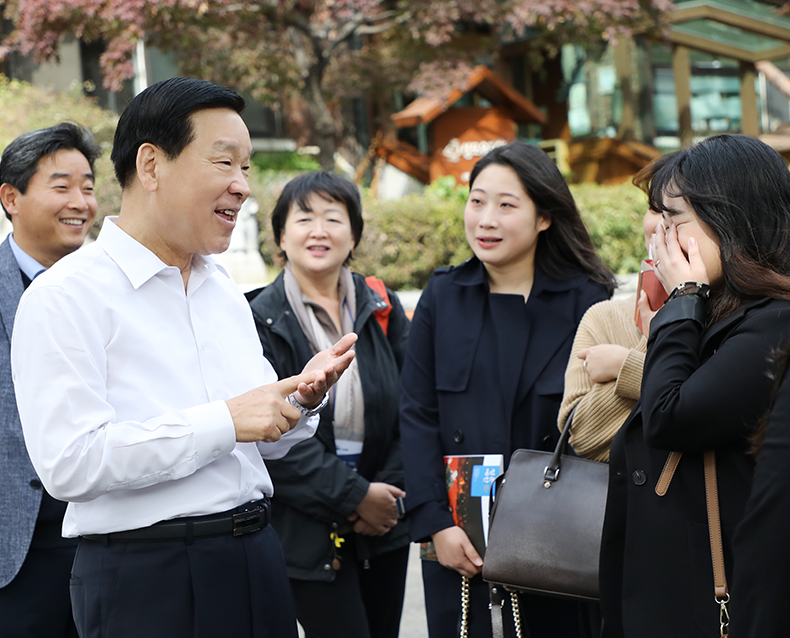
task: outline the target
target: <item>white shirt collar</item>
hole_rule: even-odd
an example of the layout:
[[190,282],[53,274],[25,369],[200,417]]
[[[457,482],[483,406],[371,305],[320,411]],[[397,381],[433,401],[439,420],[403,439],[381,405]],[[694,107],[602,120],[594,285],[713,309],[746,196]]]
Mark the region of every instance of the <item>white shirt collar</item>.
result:
[[32,281],[37,276],[47,269],[35,259],[24,251],[15,241],[12,233],[9,237],[9,243],[13,254],[21,271]]
[[[137,289],[149,280],[161,272],[169,268],[176,268],[167,265],[149,249],[127,233],[117,225],[118,216],[109,216],[104,218],[97,241],[119,267],[129,280],[133,287]],[[213,272],[217,271],[229,277],[225,269],[215,262],[211,257],[195,254],[192,263],[192,274],[199,277],[201,281],[210,276]]]

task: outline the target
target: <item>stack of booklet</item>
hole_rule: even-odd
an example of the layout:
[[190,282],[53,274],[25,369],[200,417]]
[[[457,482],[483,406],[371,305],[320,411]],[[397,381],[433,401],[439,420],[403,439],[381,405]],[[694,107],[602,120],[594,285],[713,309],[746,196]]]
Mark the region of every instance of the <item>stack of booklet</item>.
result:
[[[484,557],[488,534],[492,484],[504,470],[504,460],[502,455],[461,455],[445,456],[445,476],[449,502],[455,524],[464,529],[480,556]],[[425,560],[437,560],[435,548],[433,542],[421,543],[420,557]]]

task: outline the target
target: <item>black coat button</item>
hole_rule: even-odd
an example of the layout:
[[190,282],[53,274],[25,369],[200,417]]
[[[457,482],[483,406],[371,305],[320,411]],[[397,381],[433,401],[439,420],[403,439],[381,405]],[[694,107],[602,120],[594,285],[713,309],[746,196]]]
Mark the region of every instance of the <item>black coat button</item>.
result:
[[456,443],[461,443],[464,439],[464,435],[463,431],[457,429],[454,433],[453,438]]
[[42,484],[39,479],[34,479],[30,481],[30,485],[32,488],[37,490],[42,489]]
[[552,441],[553,437],[550,435],[545,435],[542,440],[544,444],[550,444]]
[[647,480],[647,474],[642,470],[637,470],[633,472],[632,477],[634,484],[640,486],[645,484]]

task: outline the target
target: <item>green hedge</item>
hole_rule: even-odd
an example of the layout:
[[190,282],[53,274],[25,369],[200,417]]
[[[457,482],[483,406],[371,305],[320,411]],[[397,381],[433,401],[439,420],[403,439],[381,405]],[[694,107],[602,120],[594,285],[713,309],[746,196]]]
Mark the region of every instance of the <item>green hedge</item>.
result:
[[[427,188],[425,195],[412,195],[396,201],[377,201],[369,196],[365,198],[366,223],[364,236],[353,262],[354,268],[365,274],[377,274],[393,289],[422,289],[433,271],[438,267],[461,263],[472,254],[466,240],[463,224],[463,209],[468,190],[462,189],[449,196],[440,186]],[[571,188],[594,245],[608,267],[618,274],[637,272],[644,255],[642,224],[646,203],[645,196],[636,188],[630,184],[619,186],[578,185]]]
[[354,254],[353,268],[364,274],[374,274],[383,279],[391,289],[423,289],[433,272],[439,267],[461,263],[473,254],[466,240],[463,219],[463,209],[467,193],[445,192],[441,183],[437,186],[427,188],[424,194],[413,194],[399,200],[378,201],[367,194],[364,199],[365,229],[362,241]]
[[[460,263],[472,255],[465,236],[462,215],[469,188],[452,188],[453,177],[436,182],[427,188],[423,194],[411,194],[399,200],[385,201],[376,199],[369,191],[363,189],[363,204],[365,227],[362,241],[354,253],[352,268],[367,275],[374,274],[381,278],[394,290],[423,288],[436,268]],[[606,186],[583,184],[570,187],[595,246],[605,263],[617,274],[636,272],[644,255],[642,224],[646,203],[645,195],[632,185]],[[284,184],[298,173],[280,173],[268,171],[254,171],[251,180],[253,193],[260,205],[261,251],[266,263],[278,265],[278,250],[271,237],[270,212]]]
[[594,245],[605,264],[616,274],[638,273],[640,262],[646,257],[642,222],[647,206],[647,199],[642,191],[629,183],[616,186],[603,186],[592,184],[571,185],[570,188],[589,232]]

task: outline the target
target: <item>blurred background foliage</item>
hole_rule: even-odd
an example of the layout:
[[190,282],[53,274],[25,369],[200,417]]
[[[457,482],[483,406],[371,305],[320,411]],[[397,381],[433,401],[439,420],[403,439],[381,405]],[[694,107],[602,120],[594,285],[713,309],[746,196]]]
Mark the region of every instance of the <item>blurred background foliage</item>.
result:
[[80,124],[91,130],[102,149],[102,155],[96,163],[96,190],[99,207],[99,215],[92,234],[96,235],[100,218],[107,214],[116,214],[120,207],[121,189],[114,177],[110,156],[114,134],[118,119],[116,115],[99,107],[90,99],[81,95],[81,85],[75,84],[72,91],[67,94],[39,89],[27,83],[9,79],[0,73],[0,150],[21,134],[32,130],[45,128],[64,121]]
[[[424,194],[413,194],[397,200],[379,200],[367,189],[362,189],[365,226],[362,239],[351,260],[353,269],[365,275],[373,274],[381,278],[394,290],[423,288],[436,268],[460,263],[472,255],[466,240],[463,222],[463,212],[469,187],[454,187],[454,177],[439,179],[426,188]],[[646,196],[631,184],[612,186],[585,184],[570,187],[594,244],[605,264],[617,274],[638,272],[640,261],[646,257],[642,229],[642,219],[646,208]],[[266,263],[281,267],[278,257],[279,251],[272,240],[270,213],[283,186],[298,173],[292,172],[262,171],[255,169],[251,175],[251,188],[260,205],[258,216],[261,235],[261,251]]]
[[322,168],[315,157],[311,155],[301,154],[297,152],[261,152],[259,151],[254,153],[252,160],[252,165],[258,169],[265,172],[275,172],[279,171],[290,172],[316,171]]
[[[466,241],[463,223],[463,211],[469,187],[455,187],[454,178],[441,178],[426,188],[424,194],[413,194],[398,200],[380,200],[368,189],[362,188],[365,228],[360,246],[354,251],[353,268],[362,274],[379,276],[393,289],[422,289],[436,268],[461,263],[472,254]],[[23,132],[50,126],[63,120],[87,125],[104,151],[97,163],[97,195],[99,202],[99,218],[119,212],[121,190],[114,178],[110,157],[117,116],[96,106],[90,99],[81,96],[77,85],[70,95],[42,90],[22,82],[10,81],[0,74],[0,149]],[[595,246],[606,264],[617,274],[636,272],[644,255],[641,220],[646,206],[646,197],[633,185],[609,186],[586,184],[570,186]],[[270,212],[283,186],[291,179],[302,172],[319,169],[314,157],[296,153],[255,153],[250,171],[251,190],[258,203],[261,253],[266,264],[278,266],[279,249],[274,245],[270,228]]]

